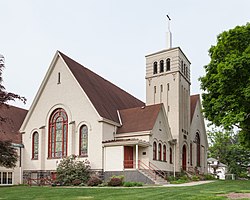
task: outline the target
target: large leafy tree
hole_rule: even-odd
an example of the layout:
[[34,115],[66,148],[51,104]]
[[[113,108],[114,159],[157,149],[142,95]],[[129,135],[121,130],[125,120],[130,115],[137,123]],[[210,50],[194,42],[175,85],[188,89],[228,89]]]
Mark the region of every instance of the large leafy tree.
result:
[[209,142],[210,140],[209,149],[209,157],[217,158],[219,161],[227,165],[229,173],[231,173],[235,174],[239,176],[246,175],[247,171],[248,166],[249,168],[250,158],[250,150],[241,144],[238,139],[238,135],[233,133],[233,131],[217,131],[213,130],[213,131],[208,132]]
[[[15,167],[17,159],[17,154],[14,148],[12,147],[11,142],[12,141],[0,141],[0,166],[1,166],[9,168]],[[26,100],[23,96],[22,98],[21,96],[11,92],[7,92],[4,86],[3,87],[3,82],[2,73],[5,65],[4,58],[1,54],[0,57],[0,110],[2,106],[6,106],[8,107],[7,103],[10,101],[19,100],[23,101],[25,104]],[[9,120],[1,116],[1,111],[0,113],[0,125],[1,127],[1,123],[6,123],[6,120]]]
[[250,147],[250,22],[243,26],[238,26],[231,30],[222,32],[217,38],[217,44],[209,49],[209,55],[211,59],[209,64],[205,66],[206,75],[200,78],[201,84],[201,89],[205,91],[202,95],[204,112],[206,118],[217,126],[221,126],[227,129],[231,129],[233,126],[237,126],[240,131],[241,141]]

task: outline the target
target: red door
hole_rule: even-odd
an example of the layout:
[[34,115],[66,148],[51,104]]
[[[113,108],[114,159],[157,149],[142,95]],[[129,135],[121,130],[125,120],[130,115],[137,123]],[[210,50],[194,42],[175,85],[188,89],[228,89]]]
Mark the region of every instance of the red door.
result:
[[124,168],[133,168],[133,147],[129,146],[124,146]]
[[182,168],[185,172],[186,170],[186,157],[187,159],[186,152],[187,154],[186,149],[186,145],[184,145],[182,151]]

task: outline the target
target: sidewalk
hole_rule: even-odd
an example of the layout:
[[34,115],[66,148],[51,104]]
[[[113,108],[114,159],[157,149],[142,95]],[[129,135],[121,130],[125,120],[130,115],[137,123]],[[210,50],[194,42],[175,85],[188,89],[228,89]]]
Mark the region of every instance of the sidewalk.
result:
[[209,180],[207,181],[196,181],[187,183],[179,184],[170,184],[162,185],[165,187],[179,187],[188,186],[192,186],[204,184],[214,182],[214,180]]

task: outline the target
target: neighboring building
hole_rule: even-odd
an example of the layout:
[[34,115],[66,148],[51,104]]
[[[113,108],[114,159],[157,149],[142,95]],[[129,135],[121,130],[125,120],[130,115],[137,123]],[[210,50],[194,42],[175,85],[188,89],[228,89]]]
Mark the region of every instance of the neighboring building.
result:
[[210,173],[216,176],[216,178],[225,180],[225,176],[227,172],[227,165],[223,164],[224,163],[219,162],[219,160],[213,158],[209,158],[207,159],[208,165],[208,173]]
[[3,141],[11,141],[14,148],[15,147],[16,148],[19,158],[15,168],[8,168],[0,167],[0,185],[9,185],[18,184],[22,183],[22,171],[20,158],[20,154],[21,150],[23,147],[21,133],[20,135],[19,130],[24,119],[27,113],[27,110],[22,109],[12,106],[1,105],[0,108],[0,117],[4,119],[4,121],[0,122],[0,140]]

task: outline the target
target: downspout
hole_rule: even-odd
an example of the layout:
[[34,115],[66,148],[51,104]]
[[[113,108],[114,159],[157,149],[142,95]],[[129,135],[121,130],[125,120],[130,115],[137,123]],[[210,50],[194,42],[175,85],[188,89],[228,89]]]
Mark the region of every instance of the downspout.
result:
[[176,155],[175,157],[176,153],[176,142],[174,145],[174,176],[175,178],[176,168]]

